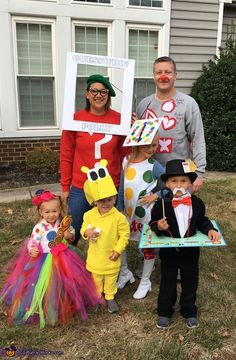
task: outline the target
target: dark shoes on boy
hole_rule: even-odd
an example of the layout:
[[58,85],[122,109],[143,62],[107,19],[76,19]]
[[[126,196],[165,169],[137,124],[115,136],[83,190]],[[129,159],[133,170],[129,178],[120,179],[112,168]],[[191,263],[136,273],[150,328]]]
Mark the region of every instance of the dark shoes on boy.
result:
[[156,328],[163,329],[167,329],[170,325],[170,319],[169,317],[159,316],[157,320],[156,326],[158,327]]
[[111,300],[107,300],[106,303],[107,301],[108,312],[111,313],[117,313],[119,310],[119,308],[115,300],[113,299]]
[[197,319],[198,318],[192,317],[188,317],[190,318],[186,318],[186,324],[188,328],[195,328],[199,327],[199,323]]
[[[170,324],[170,322],[171,318],[162,316],[159,316],[156,324],[157,328],[161,329],[165,329],[169,328]],[[191,329],[199,327],[199,323],[197,319],[198,318],[192,317],[188,317],[190,318],[186,318],[186,323],[187,327]]]

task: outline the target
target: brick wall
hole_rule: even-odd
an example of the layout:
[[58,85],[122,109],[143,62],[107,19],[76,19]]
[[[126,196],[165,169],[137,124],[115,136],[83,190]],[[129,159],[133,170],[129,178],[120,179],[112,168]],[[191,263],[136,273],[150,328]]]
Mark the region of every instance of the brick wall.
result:
[[45,146],[50,147],[52,150],[59,151],[60,141],[60,137],[56,138],[42,139],[34,139],[36,138],[28,139],[0,139],[0,167],[4,167],[9,166],[15,164],[23,163],[25,160],[26,154],[34,148],[36,147]]

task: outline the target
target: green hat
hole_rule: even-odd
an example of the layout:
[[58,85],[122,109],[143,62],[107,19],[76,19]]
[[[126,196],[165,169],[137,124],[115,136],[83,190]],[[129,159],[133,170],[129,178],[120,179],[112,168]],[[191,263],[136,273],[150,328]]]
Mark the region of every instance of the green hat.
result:
[[108,79],[103,76],[99,74],[93,74],[95,75],[91,75],[87,80],[87,88],[88,88],[94,83],[102,83],[109,91],[110,96],[115,97],[116,95],[116,94],[111,84]]

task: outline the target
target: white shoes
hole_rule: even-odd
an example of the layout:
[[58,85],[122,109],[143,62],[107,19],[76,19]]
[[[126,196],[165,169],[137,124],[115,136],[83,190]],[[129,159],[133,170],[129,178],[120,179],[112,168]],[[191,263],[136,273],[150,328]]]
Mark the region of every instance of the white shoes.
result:
[[124,286],[129,282],[131,283],[135,282],[135,279],[132,272],[128,269],[127,270],[125,274],[120,273],[120,274],[117,284],[117,288],[120,289],[124,288]]
[[146,297],[147,293],[151,291],[151,283],[150,278],[153,268],[155,261],[155,257],[154,259],[146,260],[144,260],[144,263],[142,277],[139,284],[138,288],[134,294],[133,293],[133,298],[136,299],[142,299]]
[[145,298],[148,292],[151,292],[151,282],[150,280],[146,280],[145,282],[143,281],[142,283],[140,282],[139,286],[135,293],[133,294],[133,298],[138,300],[141,299]]

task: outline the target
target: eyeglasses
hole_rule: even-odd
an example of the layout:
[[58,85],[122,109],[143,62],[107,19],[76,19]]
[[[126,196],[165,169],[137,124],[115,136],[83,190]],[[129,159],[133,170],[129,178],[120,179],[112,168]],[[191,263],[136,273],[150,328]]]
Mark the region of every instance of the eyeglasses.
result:
[[108,95],[109,94],[109,90],[107,89],[103,89],[99,90],[94,88],[89,88],[89,92],[94,96],[97,96],[98,94],[98,93],[103,97]]

